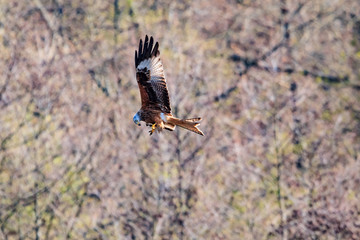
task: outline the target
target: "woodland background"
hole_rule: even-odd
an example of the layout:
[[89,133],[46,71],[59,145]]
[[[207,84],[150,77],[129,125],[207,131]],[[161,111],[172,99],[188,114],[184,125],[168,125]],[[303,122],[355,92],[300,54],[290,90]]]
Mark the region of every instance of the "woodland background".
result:
[[[0,239],[360,239],[360,0],[200,0],[196,1],[134,0],[46,0],[16,1],[0,0]],[[159,42],[174,115],[183,118],[200,116],[204,119],[200,127],[205,132],[205,137],[180,129],[149,137],[146,126],[138,127],[131,120],[140,106],[140,96],[135,78],[134,53],[140,39],[147,34]]]

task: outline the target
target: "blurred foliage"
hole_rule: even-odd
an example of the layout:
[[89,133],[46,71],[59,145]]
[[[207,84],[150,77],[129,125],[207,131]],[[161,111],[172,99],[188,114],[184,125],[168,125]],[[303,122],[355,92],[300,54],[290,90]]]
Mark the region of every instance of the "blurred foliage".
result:
[[[187,1],[143,0],[84,1],[55,0],[9,1],[0,0],[0,185],[0,239],[360,239],[360,162],[358,154],[360,150],[360,3],[356,0],[339,1],[233,0]],[[146,33],[160,43],[160,51],[166,74],[174,115],[183,118],[200,116],[204,118],[201,126],[206,136],[202,137],[180,129],[148,137],[147,127],[133,125],[132,118],[141,104],[135,77],[134,51]]]

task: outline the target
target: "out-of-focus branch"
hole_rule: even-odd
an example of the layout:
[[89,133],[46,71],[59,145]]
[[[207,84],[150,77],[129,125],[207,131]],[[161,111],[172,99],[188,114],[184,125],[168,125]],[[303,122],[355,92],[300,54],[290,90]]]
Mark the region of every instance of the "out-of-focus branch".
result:
[[40,0],[33,0],[38,9],[40,10],[41,14],[47,25],[51,30],[53,34],[57,33],[57,29],[55,25],[55,22],[52,15],[48,13],[48,12],[43,5]]
[[175,218],[175,222],[179,227],[179,232],[178,236],[180,240],[184,239],[184,231],[183,210],[183,170],[184,170],[182,165],[181,154],[181,142],[179,134],[179,132],[178,131],[176,135],[177,139],[177,146],[175,151],[176,153],[178,164],[177,162],[178,174],[178,185],[177,183],[178,191],[178,197],[179,205],[176,210]]
[[204,141],[200,144],[190,153],[188,157],[181,161],[181,168],[184,169],[188,163],[192,161],[198,152],[202,150],[204,147],[209,141],[212,137],[214,132],[214,128],[212,127],[210,127],[211,131],[204,137],[206,137]]
[[[240,62],[244,65],[244,69],[238,73],[241,76],[247,74],[251,68],[257,68],[265,70],[270,72],[270,68],[259,66],[260,61],[264,61],[280,49],[285,46],[290,49],[289,43],[290,35],[293,32],[300,31],[309,26],[316,21],[322,18],[330,15],[334,13],[334,11],[324,13],[320,11],[316,17],[305,22],[297,26],[290,30],[289,22],[284,20],[282,26],[284,31],[282,39],[269,50],[261,55],[260,57],[252,59],[234,54],[229,57],[229,59],[235,62]],[[322,81],[330,83],[334,83],[347,82],[349,77],[347,76],[342,77],[340,76],[325,75],[320,73],[314,73],[310,71],[306,70],[298,71],[292,68],[287,68],[283,69],[280,67],[276,67],[275,69],[271,69],[272,72],[285,72],[291,74],[298,72],[302,72],[306,76],[310,76],[315,78],[319,77]],[[223,91],[223,92],[213,98],[214,102],[217,102],[221,100],[226,99],[230,96],[232,92],[236,91],[238,88],[238,82],[236,84]],[[305,3],[299,4],[298,8],[293,12],[292,17],[300,12]],[[287,14],[287,10],[281,10],[282,15]],[[358,86],[353,86],[356,91]]]
[[[263,54],[259,57],[255,59],[251,59],[246,57],[238,56],[240,55],[234,54],[228,58],[235,62],[242,62],[245,67],[245,69],[239,72],[240,77],[241,76],[247,74],[250,69],[254,67],[258,67],[260,61],[261,61],[265,60],[282,47],[284,46],[284,39],[281,40],[281,41],[274,46],[268,51]],[[238,83],[237,83],[233,86],[232,86],[213,98],[215,102],[228,98],[231,94],[233,92],[237,90],[238,88]]]
[[91,69],[91,70],[88,71],[90,75],[93,80],[97,85],[100,90],[101,88],[101,91],[107,96],[105,97],[109,97],[110,96],[108,90],[104,85],[103,87],[101,83],[96,77],[95,71]]
[[[278,141],[276,125],[277,127],[276,111],[273,117],[273,123],[274,127],[273,131],[274,137],[275,150],[276,166],[276,179],[275,177],[276,185],[276,191],[277,201],[279,209],[280,221],[280,226],[283,226],[285,221],[284,209],[283,205],[284,205],[283,201],[281,184],[282,178],[282,169],[281,167],[283,163],[282,162],[282,157],[279,152]],[[284,237],[284,230],[285,229],[281,228],[281,233],[282,239],[286,239]]]
[[258,66],[257,67],[257,68],[268,72],[282,73],[295,74],[300,74],[305,76],[309,76],[315,78],[320,79],[325,83],[334,83],[332,84],[340,83],[344,83],[349,81],[349,76],[345,75],[346,76],[327,75],[321,74],[323,73],[318,73],[312,72],[308,70],[298,70],[294,68],[280,68],[282,67],[273,68]]
[[1,217],[0,219],[0,223],[1,229],[4,229],[7,222],[10,218],[12,216],[16,213],[17,209],[20,204],[25,207],[34,203],[35,199],[38,195],[40,195],[49,191],[49,185],[38,190],[26,197],[21,197],[17,199],[11,204],[4,208],[5,211],[8,211],[8,213],[3,215],[2,219]]
[[[20,205],[24,207],[34,203],[36,198],[45,193],[49,193],[53,186],[59,182],[64,180],[64,176],[66,176],[72,168],[72,165],[66,168],[62,174],[62,176],[53,181],[46,186],[42,188],[37,190],[29,196],[17,198],[9,205],[2,209],[9,212],[6,214],[1,216],[0,221],[0,227],[4,233],[4,231],[7,221],[15,214],[17,210]],[[75,174],[77,174],[84,169],[85,164],[89,162],[97,151],[101,144],[103,135],[101,134],[98,138],[93,146],[89,146],[88,151],[84,152],[76,164],[77,170],[68,175],[69,179]],[[83,161],[83,160],[87,158],[87,161]]]
[[[5,137],[1,140],[0,145],[0,152],[6,150],[4,149],[8,148],[7,143],[14,137],[16,133],[20,131],[23,126],[25,126],[26,121],[24,119],[15,129],[14,131],[10,133]],[[32,102],[32,100],[30,100],[27,105],[26,107],[26,111],[29,112],[29,107]],[[22,143],[20,144],[26,143],[26,140]]]
[[[76,210],[74,218],[78,218],[82,211],[84,201],[86,197],[86,196],[87,195],[83,194],[78,201],[77,208],[77,212]],[[71,239],[71,234],[74,228],[75,222],[76,221],[72,221],[71,225],[66,235],[66,236],[67,239]],[[87,190],[87,184],[85,184],[85,193]]]
[[10,81],[12,70],[15,64],[15,54],[14,54],[11,59],[9,64],[6,76],[6,79],[4,84],[0,89],[0,101],[2,101],[2,96],[6,90],[8,85]]
[[314,23],[315,23],[320,19],[324,17],[330,16],[330,15],[334,13],[334,11],[329,12],[323,13],[325,12],[320,12],[316,15],[317,16],[305,22],[300,24],[293,29],[293,31],[301,31],[305,29],[306,27],[310,26]]
[[119,6],[119,0],[114,0],[114,15],[113,19],[114,35],[114,40],[116,44],[117,42],[117,36],[118,32],[117,31],[119,27],[118,25],[118,21],[121,13]]
[[151,195],[152,194],[148,191],[147,182],[146,184],[148,178],[150,178],[146,172],[144,167],[143,164],[143,159],[141,158],[138,159],[138,164],[141,175],[142,187],[143,198],[145,202],[148,202],[148,200]]
[[[283,41],[275,46],[269,51],[261,56],[260,58],[252,60],[247,58],[243,58],[237,55],[233,55],[229,57],[235,61],[241,61],[245,65],[245,69],[239,73],[240,76],[246,74],[250,68],[255,68],[269,72],[277,73],[300,74],[318,79],[325,83],[344,83],[349,82],[349,75],[342,76],[330,75],[324,75],[326,74],[312,72],[308,70],[298,70],[294,68],[283,68],[279,67],[273,68],[268,67],[259,65],[259,60],[264,60],[284,45]],[[214,97],[214,101],[217,102],[221,100],[226,99],[230,96],[232,92],[236,91],[238,88],[238,82],[234,85],[227,89],[220,94]],[[360,91],[360,86],[354,84],[350,86],[355,90]]]
[[[39,218],[38,203],[38,199],[37,194],[35,193],[34,198],[34,211],[35,217],[34,221],[35,239],[38,240],[39,240],[39,222],[40,216]],[[37,182],[35,182],[35,187],[34,185],[35,192],[36,192],[37,192],[38,186]]]
[[295,10],[291,15],[291,19],[292,18],[300,13],[300,12],[307,2],[303,3],[301,1],[298,5],[298,6]]
[[48,212],[50,212],[50,217],[46,230],[45,235],[45,239],[49,239],[50,232],[53,226],[53,221],[55,217],[55,216],[54,212],[52,208],[48,207]]
[[108,89],[104,86],[102,86],[101,82],[97,79],[95,75],[95,71],[91,69],[90,71],[89,69],[89,73],[92,79],[101,90],[105,95],[105,96],[109,97],[110,96],[109,93]]

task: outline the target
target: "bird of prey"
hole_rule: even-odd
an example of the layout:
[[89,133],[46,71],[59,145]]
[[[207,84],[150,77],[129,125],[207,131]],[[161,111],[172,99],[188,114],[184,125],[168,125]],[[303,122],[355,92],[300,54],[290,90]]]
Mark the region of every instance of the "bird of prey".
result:
[[157,129],[158,133],[164,129],[172,131],[178,126],[204,136],[202,131],[197,127],[202,118],[181,119],[174,117],[171,113],[169,94],[167,87],[162,63],[161,63],[159,55],[160,55],[158,42],[154,43],[153,37],[150,37],[150,42],[147,34],[144,43],[140,40],[138,51],[135,51],[135,58],[136,76],[141,98],[141,109],[134,115],[133,119],[134,123],[140,126],[140,121],[144,121],[147,126],[151,126],[150,135],[152,135]]

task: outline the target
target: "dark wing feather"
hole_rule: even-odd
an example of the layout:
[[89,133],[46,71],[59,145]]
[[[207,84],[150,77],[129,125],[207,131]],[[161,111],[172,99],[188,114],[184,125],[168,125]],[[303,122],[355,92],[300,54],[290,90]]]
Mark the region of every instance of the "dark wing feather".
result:
[[142,40],[140,40],[139,47],[139,52],[135,51],[135,61],[136,73],[137,81],[139,86],[142,104],[142,109],[157,109],[165,113],[171,113],[170,101],[162,64],[159,56],[160,54],[158,49],[159,45],[157,41],[153,47],[154,41],[152,37],[149,39],[147,35],[145,38],[144,45],[142,44]]

